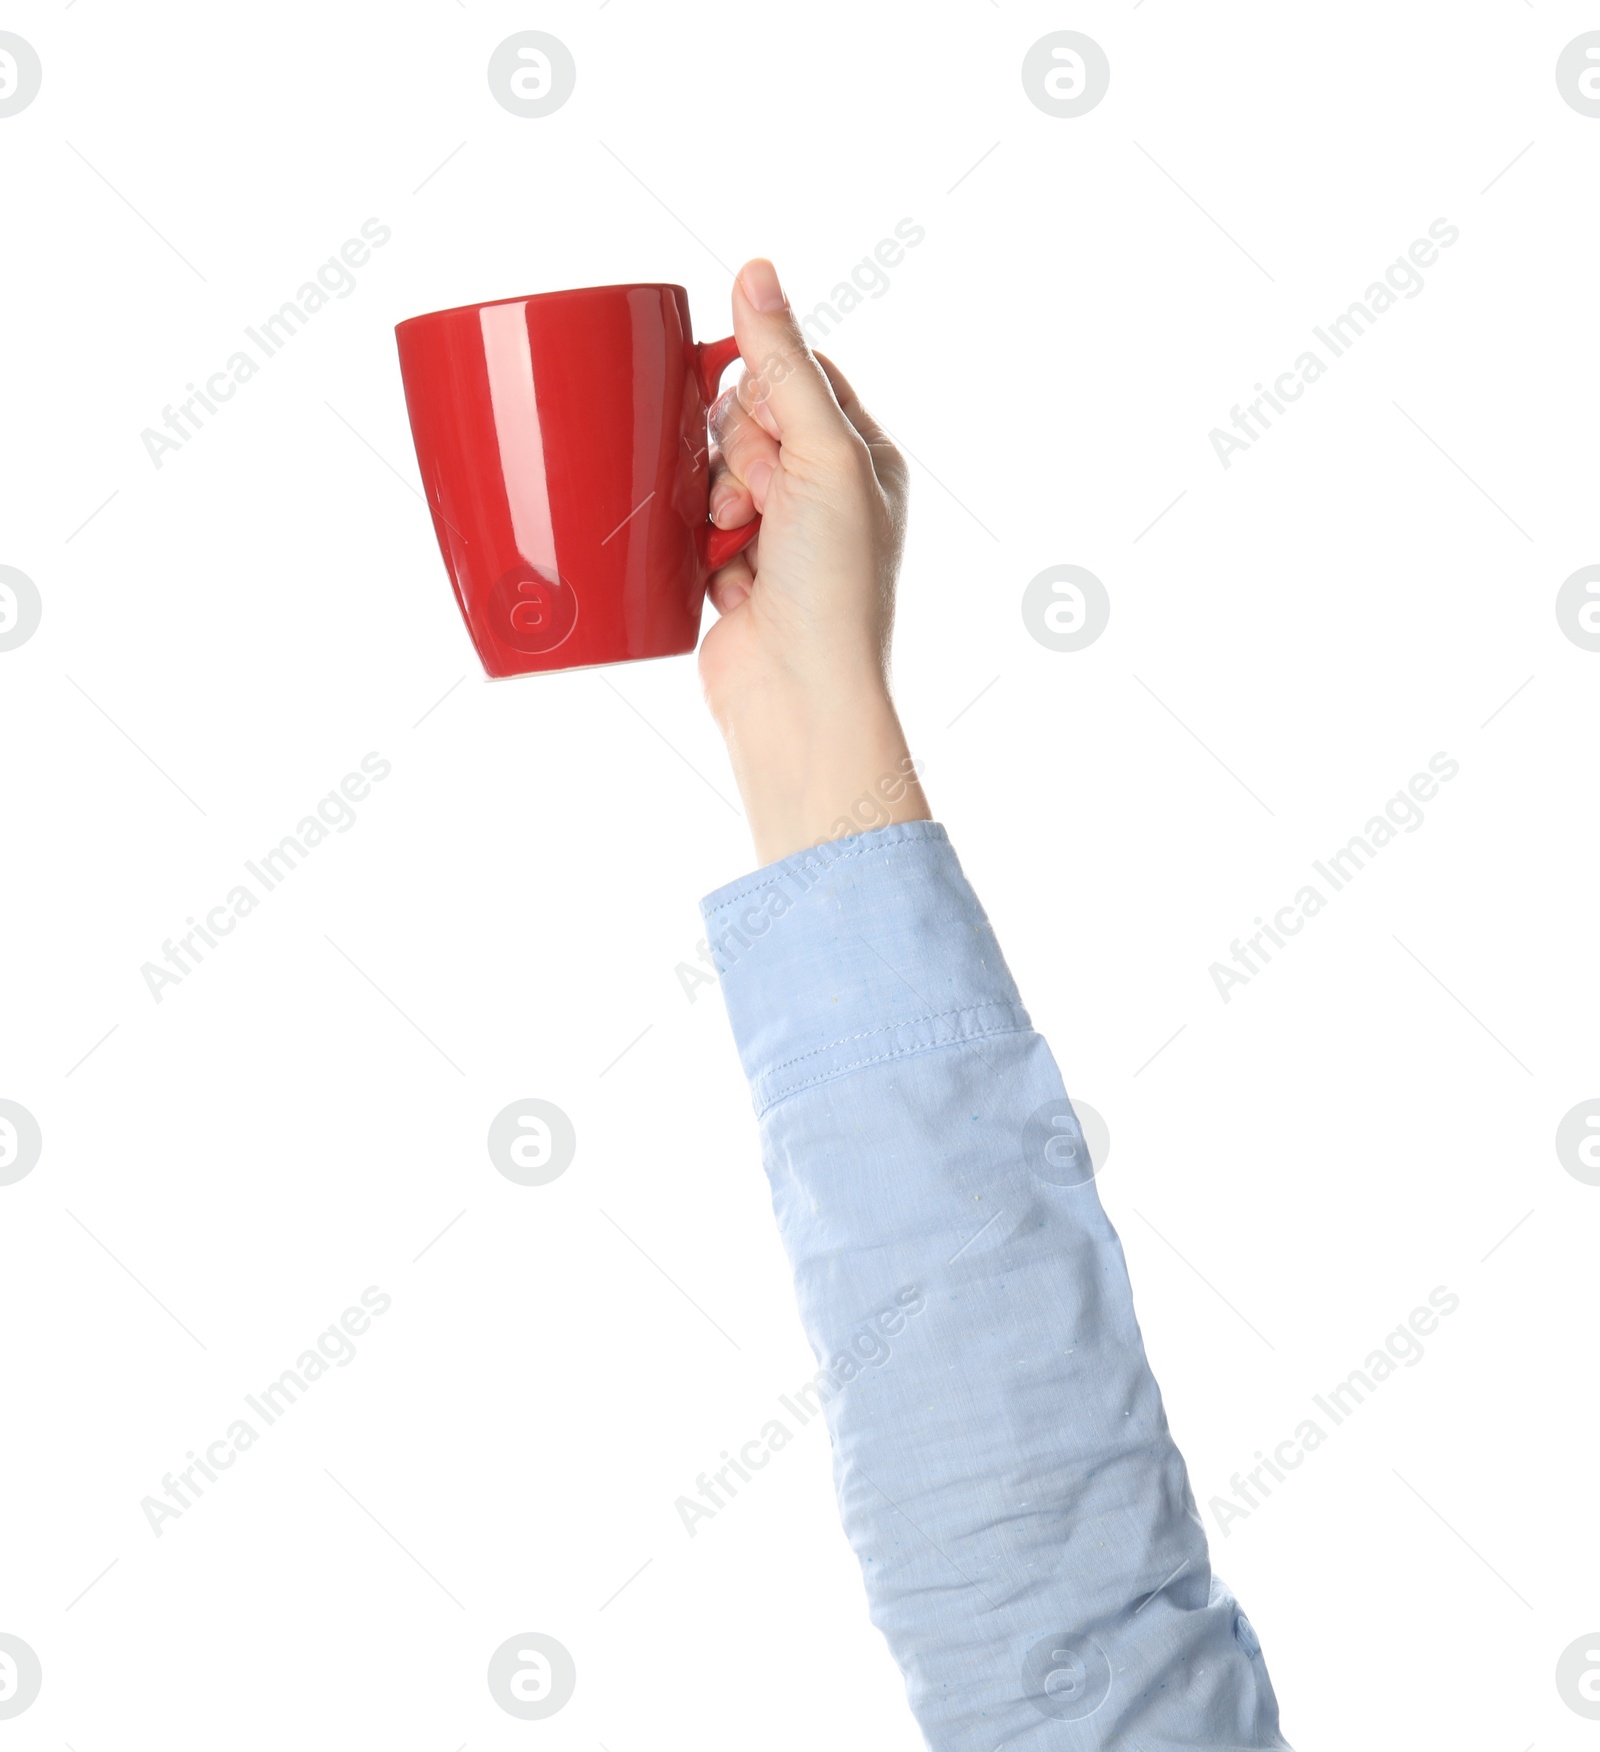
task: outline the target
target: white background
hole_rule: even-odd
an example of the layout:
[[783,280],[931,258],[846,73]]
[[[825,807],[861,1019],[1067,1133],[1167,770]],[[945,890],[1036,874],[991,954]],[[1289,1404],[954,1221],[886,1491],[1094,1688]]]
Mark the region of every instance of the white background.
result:
[[[929,787],[1073,1090],[1110,1124],[1102,1194],[1124,1239],[1150,1353],[1202,1507],[1442,1283],[1461,1308],[1275,1495],[1212,1547],[1260,1633],[1295,1746],[1589,1747],[1553,1680],[1560,1651],[1596,1629],[1594,1258],[1600,1194],[1561,1168],[1555,1126],[1598,1087],[1593,911],[1598,656],[1562,636],[1555,591],[1597,552],[1594,312],[1600,127],[1561,101],[1555,59],[1600,13],[1562,0],[1323,8],[1110,2],[850,6],[425,3],[188,8],[17,0],[0,20],[41,56],[42,95],[0,126],[5,363],[0,554],[41,592],[40,632],[0,660],[5,895],[0,1092],[38,1117],[43,1159],[0,1196],[1,1626],[39,1652],[44,1692],[0,1737],[17,1749],[381,1744],[392,1749],[919,1745],[836,1520],[820,1423],[690,1540],[672,1505],[811,1373],[719,996],[685,997],[701,894],[752,863],[729,772],[688,659],[488,686],[468,648],[417,489],[390,329],[401,317],[468,299],[635,278],[682,281],[703,339],[726,333],[730,269],[764,251],[808,310],[907,216],[928,234],[827,345],[917,461],[897,652],[898,696]],[[359,1347],[158,1539],[139,1506],[372,1283],[394,1298]],[[1206,436],[1443,216],[1461,239],[1265,438],[1223,470]],[[374,216],[394,234],[336,300],[159,471],[139,436]],[[374,749],[394,768],[337,833],[158,1006],[139,972]],[[1207,970],[1442,750],[1461,773],[1268,968],[1223,1003]],[[483,1144],[493,1114],[523,1095],[556,1101],[578,1127],[576,1164],[541,1190],[497,1175]],[[490,1651],[527,1629],[559,1637],[578,1663],[574,1701],[542,1724],[502,1714],[484,1684]],[[571,47],[579,82],[558,114],[522,121],[492,100],[484,68],[499,41],[536,26]],[[1113,604],[1107,634],[1067,656],[1031,639],[1018,609],[1028,579],[1063,562],[1093,569]],[[1110,95],[1078,120],[1045,116],[1019,79],[1028,46],[1069,26],[1105,47]]]

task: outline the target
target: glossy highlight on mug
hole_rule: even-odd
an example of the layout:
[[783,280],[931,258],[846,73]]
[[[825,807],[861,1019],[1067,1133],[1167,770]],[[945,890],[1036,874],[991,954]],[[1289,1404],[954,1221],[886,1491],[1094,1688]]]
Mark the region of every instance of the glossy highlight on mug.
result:
[[722,373],[737,356],[736,341],[694,342],[685,290],[669,284],[631,284],[546,293],[454,308],[402,321],[396,332],[407,404],[423,485],[438,541],[467,629],[486,674],[499,677],[685,653],[697,643],[708,577],[754,539],[760,519],[734,531],[716,530],[709,521],[710,460],[707,415]]

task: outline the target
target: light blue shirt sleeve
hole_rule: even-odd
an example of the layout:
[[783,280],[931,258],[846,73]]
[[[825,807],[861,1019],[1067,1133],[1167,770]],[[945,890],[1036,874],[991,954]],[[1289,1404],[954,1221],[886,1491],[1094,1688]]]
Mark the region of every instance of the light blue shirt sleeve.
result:
[[803,1323],[820,1366],[812,1394],[826,1406],[842,1522],[863,1567],[871,1613],[904,1674],[911,1706],[934,1752],[1283,1748],[1276,1702],[1253,1629],[1210,1568],[1204,1531],[1143,1350],[1120,1245],[1099,1201],[1082,1134],[1048,1045],[1032,1028],[988,922],[940,826],[912,822],[800,852],[708,897],[702,906],[740,1056],[752,1089],[778,1223],[793,1266]]

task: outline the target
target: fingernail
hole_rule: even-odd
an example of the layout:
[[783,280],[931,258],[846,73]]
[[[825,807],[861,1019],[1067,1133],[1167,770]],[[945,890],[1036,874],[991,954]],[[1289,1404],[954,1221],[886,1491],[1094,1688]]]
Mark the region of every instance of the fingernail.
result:
[[768,490],[775,471],[772,463],[764,458],[752,463],[748,470],[745,483],[757,508],[763,508]]
[[747,264],[741,273],[746,294],[757,310],[766,314],[786,308],[787,302],[773,264],[765,258],[756,258]]
[[712,493],[709,508],[712,521],[721,525],[733,506],[737,495],[733,488],[723,485]]

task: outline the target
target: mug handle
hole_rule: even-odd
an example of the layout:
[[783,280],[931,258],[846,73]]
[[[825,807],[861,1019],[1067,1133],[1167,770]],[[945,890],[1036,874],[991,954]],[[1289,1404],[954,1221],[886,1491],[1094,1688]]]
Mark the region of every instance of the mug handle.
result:
[[[759,532],[762,519],[759,514],[751,522],[737,529],[725,530],[712,525],[709,520],[704,524],[700,545],[703,562],[708,573],[718,570],[749,545]],[[693,358],[704,400],[709,408],[716,400],[722,374],[739,354],[737,338],[729,337],[715,342],[694,344]]]

